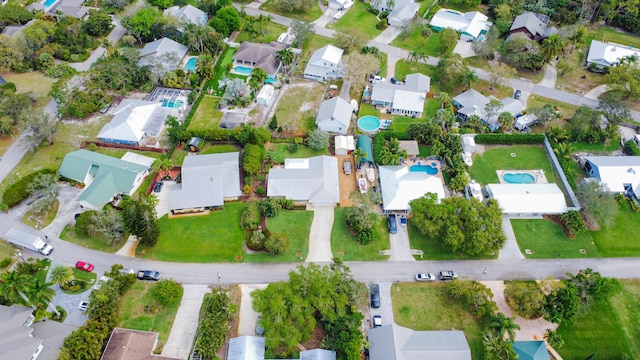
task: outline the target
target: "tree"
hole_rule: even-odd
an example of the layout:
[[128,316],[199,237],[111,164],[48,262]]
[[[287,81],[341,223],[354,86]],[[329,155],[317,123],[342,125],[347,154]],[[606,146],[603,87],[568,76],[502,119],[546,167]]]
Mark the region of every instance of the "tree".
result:
[[318,150],[323,150],[327,148],[329,144],[330,136],[327,132],[317,129],[310,134],[308,141],[308,145],[313,149]]
[[107,243],[113,246],[114,245],[123,238],[124,228],[124,223],[121,214],[112,207],[107,207],[104,211],[92,213],[91,222],[87,230],[88,234],[94,236],[99,236],[105,239]]
[[217,11],[215,18],[211,19],[209,25],[218,32],[226,37],[228,37],[232,32],[240,29],[240,16],[237,10],[233,6],[229,6],[221,9]]
[[443,54],[451,54],[457,43],[458,39],[458,35],[457,31],[451,28],[444,28],[440,33],[440,46],[443,50]]
[[93,9],[89,11],[89,17],[82,25],[83,30],[88,34],[94,37],[99,37],[103,36],[108,35],[113,27],[111,19],[108,12],[104,11],[98,11]]
[[128,33],[134,36],[139,42],[143,43],[163,36],[162,24],[164,23],[164,19],[161,13],[154,7],[144,7],[136,12],[132,17],[125,17],[122,21],[122,25],[127,29]]
[[359,92],[363,91],[366,83],[367,76],[380,68],[380,60],[375,56],[371,54],[363,54],[359,52],[350,53],[343,57],[343,62],[345,65],[344,83],[351,83],[352,88]]
[[292,45],[294,45],[301,48],[309,37],[314,34],[314,29],[313,24],[304,21],[298,20],[293,20],[290,25],[291,33],[293,34],[294,38]]
[[435,76],[443,91],[448,92],[464,84],[466,79],[465,77],[469,70],[464,64],[462,58],[459,54],[448,54],[441,57],[441,58],[437,65]]
[[512,126],[514,121],[514,117],[511,113],[507,112],[503,112],[499,114],[498,119],[497,119],[501,129],[506,130],[510,129]]
[[39,214],[49,211],[57,199],[58,193],[59,192],[57,175],[53,174],[39,174],[28,186],[28,193],[35,199],[32,205],[32,210]]
[[149,201],[143,198],[139,200],[129,198],[123,201],[122,208],[122,215],[125,229],[138,238],[141,245],[148,247],[154,246],[157,242],[160,233],[155,209],[149,202]]
[[501,337],[507,335],[512,342],[515,338],[515,330],[519,330],[520,326],[515,322],[515,317],[508,317],[504,314],[502,312],[498,312],[490,321],[489,326],[493,331]]
[[491,62],[491,69],[487,72],[489,72],[489,76],[490,88],[493,90],[496,86],[500,84],[504,84],[509,78],[513,78],[517,75],[517,71],[513,68],[502,62]]
[[566,161],[571,161],[573,152],[572,143],[568,142],[564,142],[562,143],[558,143],[554,148],[553,146],[553,150],[559,160]]
[[57,265],[50,270],[49,276],[52,283],[62,286],[66,284],[70,281],[74,279],[73,273],[71,267],[61,265]]
[[467,67],[466,71],[463,76],[464,81],[467,85],[467,89],[470,90],[473,82],[477,82],[479,79],[476,73],[472,70],[468,68]]
[[50,145],[53,144],[52,136],[55,133],[57,122],[42,110],[32,110],[30,111],[21,113],[19,121],[21,130],[24,134],[27,141],[37,146],[30,147],[33,152],[41,142],[45,139],[49,142]]
[[33,278],[31,284],[27,290],[26,295],[30,300],[31,305],[38,306],[42,306],[45,308],[49,306],[59,315],[58,310],[51,303],[56,293],[51,287],[52,283],[47,283],[37,278]]
[[617,125],[624,122],[629,122],[631,119],[630,109],[630,104],[629,100],[624,98],[624,93],[620,91],[610,91],[600,95],[598,109],[602,112],[609,122],[611,124]]
[[533,281],[509,281],[505,290],[505,298],[510,308],[514,310],[515,313],[528,319],[533,319],[541,317],[544,313],[544,309],[546,301],[545,295],[542,291],[537,283]]
[[294,59],[294,55],[290,48],[285,48],[278,50],[276,53],[276,57],[278,61],[282,64],[285,74],[286,75],[288,75],[289,68],[292,63],[293,63]]
[[540,49],[540,54],[543,58],[545,62],[548,62],[555,58],[564,48],[564,44],[562,38],[557,34],[553,34],[543,40]]
[[580,200],[581,205],[602,225],[611,225],[617,217],[619,210],[619,204],[615,199],[615,195],[610,192],[606,187],[606,186],[599,182],[583,182],[578,183],[578,187],[576,190],[576,194]]
[[573,141],[583,141],[592,144],[602,142],[605,140],[606,136],[603,126],[607,122],[603,121],[602,115],[599,111],[586,106],[581,106],[569,120],[569,121],[565,128]]
[[334,37],[334,41],[337,47],[343,49],[345,54],[349,54],[360,53],[362,48],[367,44],[368,40],[367,36],[361,30],[357,29],[347,32],[336,32]]
[[254,67],[252,71],[251,76],[249,80],[249,87],[250,87],[252,91],[256,92],[263,85],[265,80],[267,79],[268,75],[262,68],[258,67]]
[[[538,123],[547,126],[553,120],[559,118],[560,115],[558,111],[548,104],[543,107],[539,108],[533,108],[529,111],[536,116]],[[556,128],[561,130],[561,128]]]
[[486,114],[486,119],[490,120],[497,116],[499,114],[502,107],[503,106],[501,101],[495,98],[491,98],[489,102],[486,104],[484,109]]
[[357,168],[360,168],[361,163],[363,159],[368,157],[370,155],[366,153],[366,152],[361,149],[363,148],[358,147],[352,154],[354,158],[355,163]]
[[241,79],[236,78],[227,84],[223,98],[220,103],[223,107],[229,104],[237,104],[241,106],[244,106],[249,103],[251,94],[250,93],[250,87]]
[[546,329],[544,336],[544,338],[550,346],[551,346],[555,349],[559,349],[560,348],[564,345],[564,341],[561,336],[558,332],[551,329]]
[[576,287],[570,284],[564,283],[564,287],[558,289],[547,296],[545,308],[545,319],[552,322],[559,323],[565,321],[569,323],[574,323],[577,316],[580,303],[580,301]]
[[0,297],[3,303],[13,304],[17,303],[22,304],[27,304],[28,300],[24,294],[30,290],[32,278],[25,274],[21,274],[15,270],[0,275]]
[[157,159],[152,163],[151,171],[155,173],[159,173],[160,177],[164,177],[164,173],[167,171],[171,170],[173,167],[173,163],[171,159],[166,157],[162,157]]
[[638,66],[638,59],[632,58],[626,58],[619,65],[610,67],[609,72],[604,78],[604,82],[614,91],[620,91],[628,100],[637,100],[640,96],[640,69]]
[[490,360],[516,360],[518,357],[515,352],[510,342],[505,341],[505,340],[490,329],[483,331],[482,342],[485,349],[485,359]]
[[571,46],[569,53],[570,56],[574,48],[577,43],[581,43],[583,42],[586,35],[586,27],[583,25],[578,25],[573,31],[570,35],[567,36],[567,40],[568,42]]

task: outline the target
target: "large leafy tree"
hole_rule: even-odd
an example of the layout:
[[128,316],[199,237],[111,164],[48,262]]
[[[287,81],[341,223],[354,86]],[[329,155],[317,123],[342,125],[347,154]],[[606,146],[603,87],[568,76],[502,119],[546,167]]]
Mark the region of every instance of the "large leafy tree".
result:
[[294,36],[294,39],[292,45],[302,48],[307,39],[314,33],[314,29],[313,24],[304,21],[298,20],[293,20],[290,27],[291,32]]
[[57,198],[59,192],[57,175],[53,174],[48,174],[44,173],[37,176],[28,186],[28,192],[35,200],[32,204],[32,210],[38,214],[43,213],[51,209]]
[[233,6],[229,6],[221,9],[217,11],[215,18],[211,19],[208,25],[226,37],[228,37],[232,32],[240,29],[240,16],[237,10]]
[[465,84],[465,77],[469,70],[464,64],[460,54],[447,54],[441,58],[437,65],[435,76],[443,91],[448,92]]
[[631,57],[623,60],[618,66],[613,66],[609,68],[609,72],[604,79],[605,83],[614,91],[620,91],[627,99],[636,100],[640,97],[640,74],[639,59]]
[[161,38],[164,34],[163,27],[165,20],[160,11],[154,7],[146,7],[141,9],[132,16],[122,20],[122,25],[127,29],[128,33],[134,36],[138,41],[143,43],[148,41],[152,41],[156,38]]
[[630,107],[630,101],[626,99],[622,91],[610,91],[603,94],[599,97],[599,104],[598,108],[611,124],[619,124],[631,120]]
[[[57,123],[50,115],[41,110],[33,110],[35,111],[25,112],[20,115],[19,122],[21,128],[27,140],[37,146],[41,142],[46,139],[50,145],[53,143],[52,137],[55,132]],[[35,150],[35,146],[30,149]]]
[[88,34],[95,37],[105,36],[110,32],[113,27],[111,17],[110,19],[109,13],[105,11],[89,10],[89,18],[83,23],[82,27],[84,31]]

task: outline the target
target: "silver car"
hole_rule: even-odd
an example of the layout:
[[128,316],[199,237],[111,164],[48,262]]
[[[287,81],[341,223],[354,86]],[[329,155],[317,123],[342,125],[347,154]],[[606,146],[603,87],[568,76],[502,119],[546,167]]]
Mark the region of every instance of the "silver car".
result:
[[434,274],[430,273],[419,273],[415,275],[416,282],[417,281],[421,281],[431,282],[436,280],[436,278]]

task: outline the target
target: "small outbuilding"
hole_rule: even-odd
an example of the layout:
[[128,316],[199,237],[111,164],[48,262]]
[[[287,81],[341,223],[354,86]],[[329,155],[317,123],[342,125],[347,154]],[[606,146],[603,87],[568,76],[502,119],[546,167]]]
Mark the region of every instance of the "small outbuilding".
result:
[[274,94],[275,90],[273,86],[269,84],[265,84],[261,89],[256,97],[256,102],[261,105],[265,106],[269,106],[271,100]]
[[410,159],[415,159],[419,154],[419,145],[417,141],[413,140],[403,140],[399,141],[399,143],[400,148],[405,150],[409,156]]
[[339,135],[335,137],[335,155],[346,155],[350,152],[355,150],[355,146],[354,137],[350,135],[350,136]]
[[361,150],[363,154],[359,162],[359,163],[355,165],[359,168],[362,163],[368,162],[375,165],[372,149],[371,137],[364,135],[360,135],[357,140],[357,148]]
[[200,145],[202,141],[199,137],[192,137],[188,142],[186,147],[187,151],[192,152],[198,152],[200,149]]
[[475,151],[476,144],[473,136],[464,136],[462,138],[463,152],[467,152],[472,153]]
[[529,127],[530,126],[536,123],[538,119],[534,114],[526,114],[528,115],[524,115],[517,118],[514,124],[514,127],[519,130],[522,131]]

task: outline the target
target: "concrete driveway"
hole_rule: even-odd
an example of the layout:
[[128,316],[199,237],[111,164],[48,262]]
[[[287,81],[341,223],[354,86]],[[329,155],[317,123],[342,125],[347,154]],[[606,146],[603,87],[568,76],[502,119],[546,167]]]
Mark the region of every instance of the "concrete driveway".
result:
[[165,215],[170,213],[170,193],[171,189],[175,184],[175,182],[170,180],[166,181],[163,181],[164,185],[159,193],[154,193],[157,197],[159,201],[156,207],[157,217],[160,218]]
[[259,313],[255,311],[252,305],[252,299],[251,293],[255,290],[259,289],[263,290],[268,286],[265,284],[255,284],[253,285],[239,285],[241,290],[241,302],[239,311],[239,315],[238,336],[248,335],[253,336],[255,335],[255,329]]
[[58,201],[59,199],[59,208],[55,218],[52,223],[45,227],[42,231],[50,237],[59,237],[66,225],[75,222],[75,214],[81,213],[88,210],[80,207],[79,203],[76,200],[84,189],[82,189],[67,185],[61,185],[59,188]]
[[411,251],[407,227],[399,225],[399,217],[396,221],[398,230],[396,234],[390,234],[390,244],[391,248],[389,261],[415,261]]
[[163,356],[179,359],[188,359],[197,330],[199,323],[199,314],[203,299],[206,293],[210,292],[208,285],[183,285],[184,291],[180,306],[177,312],[167,341],[163,348],[162,353]]
[[462,58],[466,58],[475,56],[476,54],[473,48],[472,42],[468,42],[465,40],[459,39],[453,51],[455,53],[460,54]]
[[[83,326],[88,318],[84,311],[78,308],[80,303],[83,301],[89,301],[89,297],[92,291],[91,289],[88,290],[80,294],[70,294],[64,293],[60,287],[57,284],[52,287],[56,294],[52,302],[53,306],[59,306],[63,308],[67,311],[67,317],[63,323],[76,326]],[[57,265],[69,265],[51,262],[50,269]],[[47,281],[50,281],[50,277],[51,271],[49,271],[47,275]]]
[[[396,291],[396,287],[395,287],[393,282],[377,282],[380,286],[380,308],[370,308],[369,328],[373,328],[372,317],[379,314],[382,318],[382,324],[385,325],[393,324],[394,322],[393,310],[392,306],[391,291]],[[368,284],[369,290],[371,283]]]
[[332,262],[332,255],[330,238],[334,219],[334,205],[316,205],[313,207],[314,215],[310,231],[309,242],[309,252],[305,261],[308,262]]

